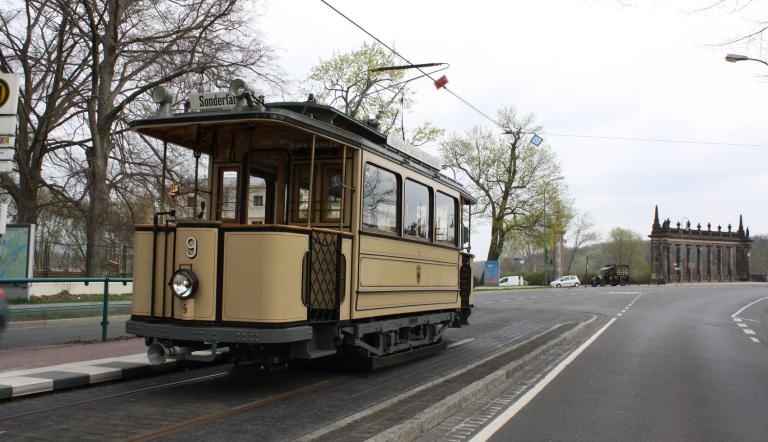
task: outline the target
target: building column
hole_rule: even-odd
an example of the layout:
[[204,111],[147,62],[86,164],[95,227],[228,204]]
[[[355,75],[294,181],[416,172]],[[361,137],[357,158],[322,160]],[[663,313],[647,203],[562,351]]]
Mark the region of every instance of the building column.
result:
[[722,260],[723,256],[722,251],[722,247],[717,245],[716,250],[716,263],[717,281],[722,281]]
[[699,282],[703,281],[702,280],[702,275],[701,266],[702,262],[701,257],[701,247],[700,245],[696,245],[696,262],[695,266],[696,272],[696,280]]
[[706,280],[711,283],[712,277],[712,247],[708,245],[706,247]]

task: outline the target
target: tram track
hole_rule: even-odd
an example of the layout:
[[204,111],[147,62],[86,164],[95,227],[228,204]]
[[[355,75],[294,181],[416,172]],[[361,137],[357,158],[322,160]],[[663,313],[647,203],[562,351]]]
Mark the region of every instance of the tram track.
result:
[[[449,341],[456,345],[434,357],[426,357],[406,364],[369,373],[351,374],[327,367],[301,368],[265,374],[246,368],[218,371],[201,376],[63,403],[0,417],[0,430],[7,439],[47,439],[55,434],[57,440],[89,440],[82,434],[91,435],[92,440],[103,440],[105,433],[111,439],[140,441],[167,438],[175,439],[184,434],[211,434],[213,428],[236,427],[244,422],[246,426],[261,421],[265,438],[284,439],[284,429],[277,423],[283,420],[277,417],[303,405],[328,401],[335,404],[331,413],[321,416],[302,416],[306,421],[297,428],[316,429],[342,418],[353,410],[367,409],[379,402],[393,398],[392,394],[411,390],[440,377],[447,376],[460,367],[487,359],[514,342],[526,341],[562,321],[551,315],[507,325],[494,314],[477,323],[478,327],[458,334]],[[54,402],[66,399],[69,392],[37,398],[44,402]],[[77,395],[86,394],[87,389],[80,392],[70,390]],[[482,324],[489,320],[496,325]],[[340,400],[346,404],[342,407],[338,406]],[[404,384],[403,375],[410,379]]]

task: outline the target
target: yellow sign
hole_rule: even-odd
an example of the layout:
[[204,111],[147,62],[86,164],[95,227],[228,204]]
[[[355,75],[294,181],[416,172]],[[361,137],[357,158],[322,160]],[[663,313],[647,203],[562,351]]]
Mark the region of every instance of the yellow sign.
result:
[[20,79],[18,74],[12,73],[0,73],[0,115],[4,115],[8,116],[15,115],[17,111],[19,86]]
[[8,83],[4,78],[0,78],[0,107],[3,107],[7,102],[10,97],[11,93],[10,85]]

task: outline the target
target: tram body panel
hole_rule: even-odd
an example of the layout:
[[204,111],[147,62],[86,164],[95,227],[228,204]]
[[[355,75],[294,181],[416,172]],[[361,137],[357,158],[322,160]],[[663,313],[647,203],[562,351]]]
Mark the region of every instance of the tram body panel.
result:
[[[160,318],[170,318],[172,297],[167,282],[163,280],[163,276],[170,277],[173,271],[171,256],[174,234],[172,230],[166,232],[161,230],[156,233],[155,242],[156,243],[154,281],[152,281],[152,267],[153,233],[150,227],[141,227],[136,232],[134,238],[134,293],[132,305],[132,314],[140,316],[152,316]],[[154,312],[152,312],[152,288],[154,282]],[[168,245],[167,253],[164,250],[164,245],[167,241]]]
[[302,300],[302,263],[308,247],[308,235],[283,232],[224,232],[224,248],[222,300],[222,321],[272,323],[306,321],[306,307]]
[[[173,318],[182,320],[211,321],[216,320],[216,289],[218,246],[218,233],[216,228],[200,228],[178,227],[175,232],[177,236],[175,252],[175,256],[170,259],[172,264],[175,260],[175,268],[168,273],[168,277],[176,270],[184,268],[192,270],[198,277],[198,285],[196,295],[188,299],[181,299],[168,293],[168,297],[174,300]],[[168,285],[167,280],[164,285]]]

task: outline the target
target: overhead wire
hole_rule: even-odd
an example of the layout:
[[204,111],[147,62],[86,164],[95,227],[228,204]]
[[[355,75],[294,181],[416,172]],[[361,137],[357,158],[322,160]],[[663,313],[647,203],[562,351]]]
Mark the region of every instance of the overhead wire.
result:
[[[536,134],[550,136],[607,140],[641,142],[673,143],[678,144],[690,144],[724,146],[739,147],[747,147],[768,148],[768,145],[762,144],[736,143],[701,141],[629,137],[604,136],[569,134],[562,134],[546,132],[538,132]],[[324,4],[353,25],[404,61],[423,74],[408,81],[426,76],[435,83],[436,79],[431,74],[444,70],[445,68],[431,72],[427,72],[419,65],[415,65],[406,57],[374,35],[366,29],[325,0],[319,0]],[[508,129],[499,123],[499,122],[452,90],[447,85],[442,88],[480,115],[498,127],[506,131]],[[522,132],[529,134],[534,134],[534,132]]]

